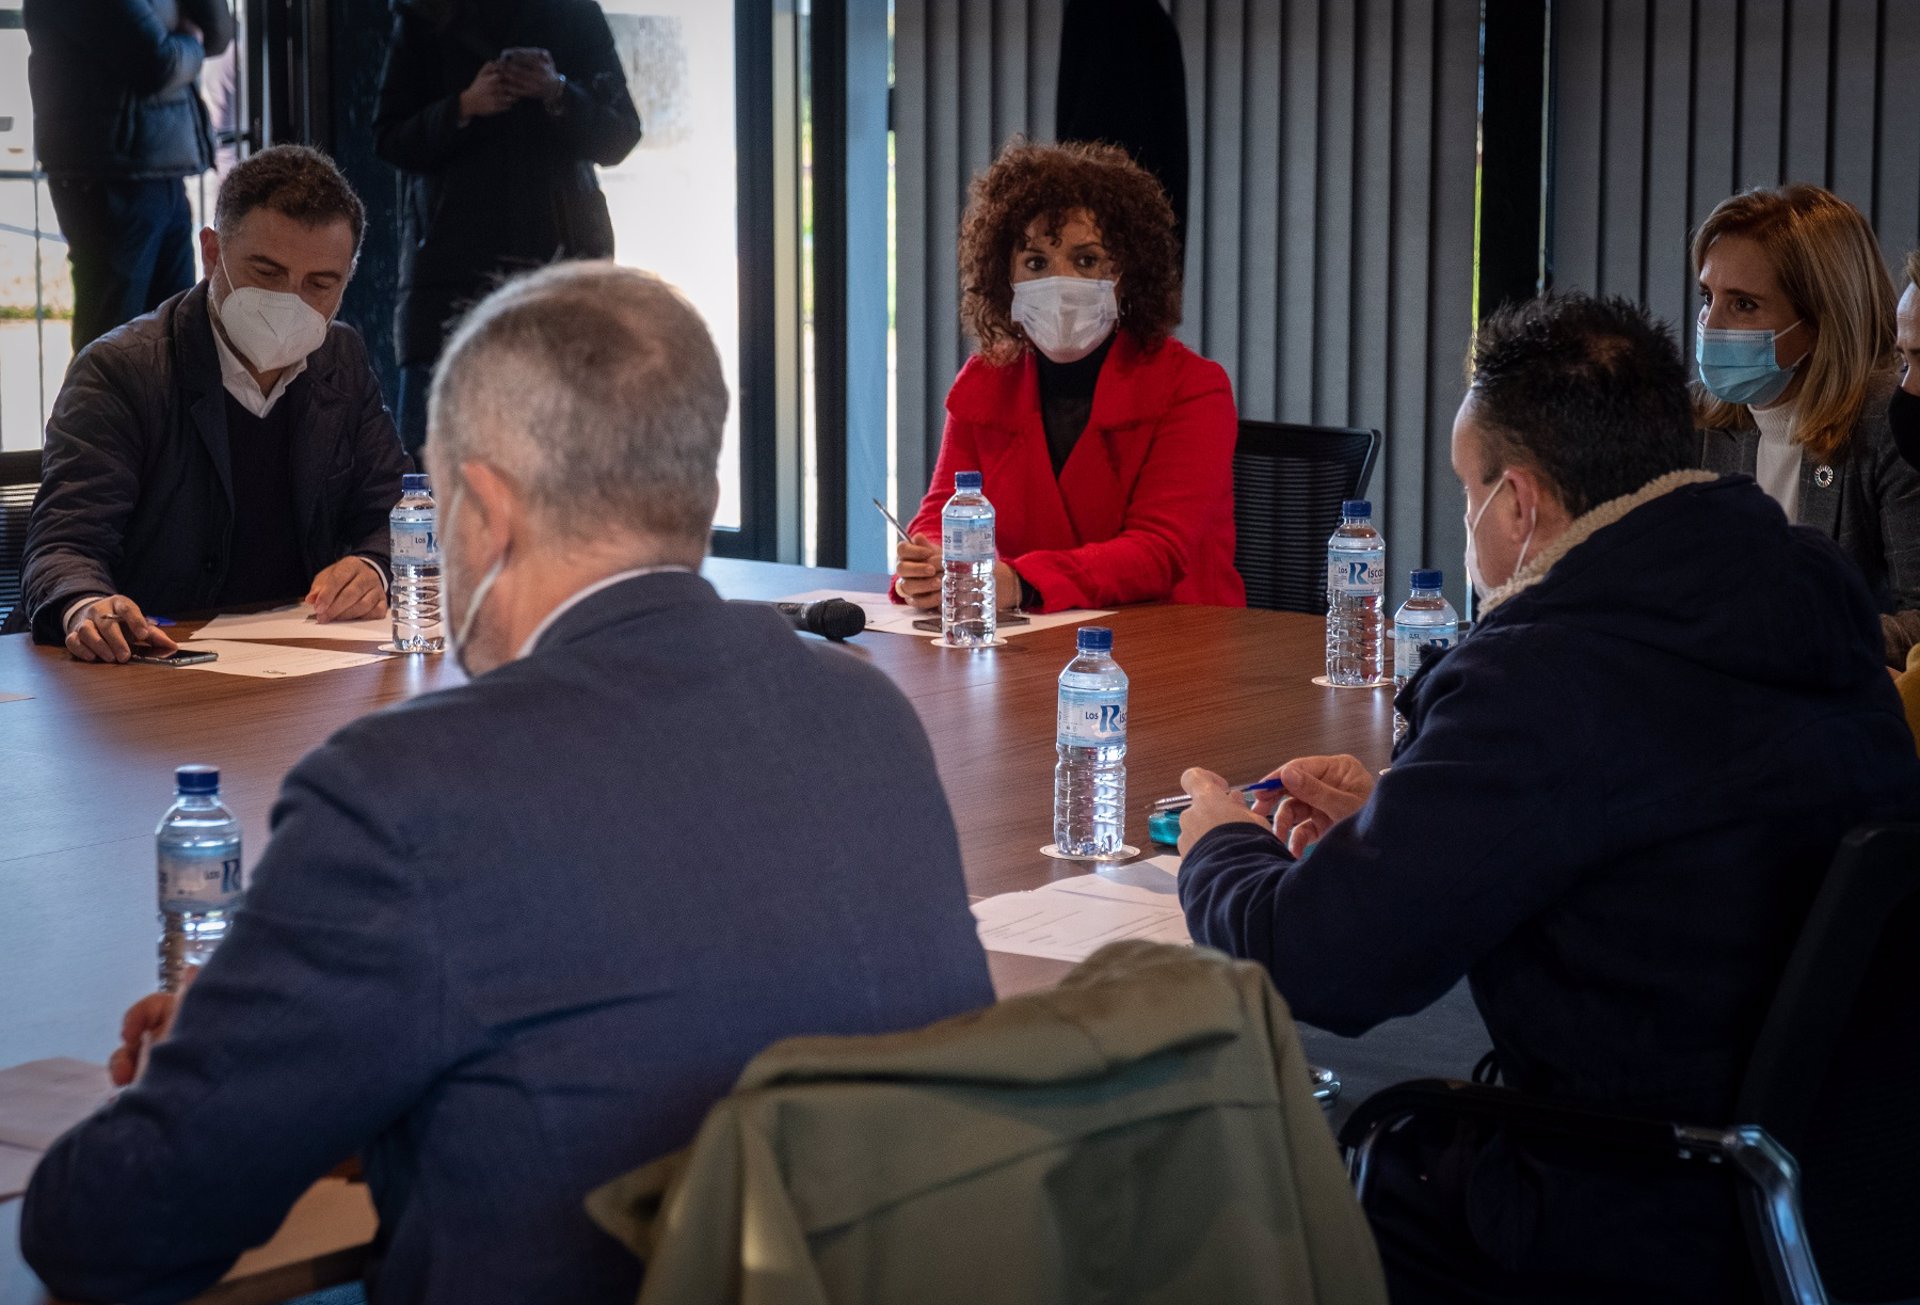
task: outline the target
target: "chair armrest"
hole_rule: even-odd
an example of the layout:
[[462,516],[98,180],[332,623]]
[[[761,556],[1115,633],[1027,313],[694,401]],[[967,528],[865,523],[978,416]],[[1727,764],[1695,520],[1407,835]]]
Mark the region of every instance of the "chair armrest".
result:
[[1341,1129],[1339,1142],[1346,1148],[1360,1147],[1373,1135],[1417,1115],[1439,1115],[1507,1124],[1582,1141],[1641,1149],[1686,1149],[1687,1138],[1697,1133],[1700,1141],[1721,1136],[1722,1129],[1700,1129],[1587,1106],[1548,1101],[1506,1088],[1446,1079],[1420,1079],[1392,1086],[1377,1092],[1359,1105]]

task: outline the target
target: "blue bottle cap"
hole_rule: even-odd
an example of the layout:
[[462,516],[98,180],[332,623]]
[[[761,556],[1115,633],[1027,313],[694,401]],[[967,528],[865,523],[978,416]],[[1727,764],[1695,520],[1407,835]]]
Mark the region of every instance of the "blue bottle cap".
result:
[[975,471],[961,471],[955,473],[955,486],[956,492],[978,491],[982,489],[983,483],[982,473]]
[[1417,590],[1429,590],[1438,589],[1442,586],[1444,577],[1443,572],[1437,569],[1415,569],[1411,575],[1411,588]]
[[1345,500],[1342,504],[1342,514],[1346,517],[1355,517],[1370,518],[1372,511],[1372,506],[1370,500]]
[[218,794],[220,772],[218,767],[201,764],[191,764],[178,767],[176,771],[177,792],[181,794]]
[[1077,629],[1077,649],[1081,652],[1110,652],[1113,645],[1113,636],[1110,628],[1095,626],[1082,626]]
[[405,473],[402,477],[402,488],[403,496],[418,493],[430,493],[429,476],[425,474]]

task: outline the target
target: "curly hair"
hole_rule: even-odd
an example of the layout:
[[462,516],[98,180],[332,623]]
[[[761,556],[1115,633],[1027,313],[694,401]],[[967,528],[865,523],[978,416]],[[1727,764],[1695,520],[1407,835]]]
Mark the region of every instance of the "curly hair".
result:
[[1036,144],[1016,136],[990,167],[974,178],[959,238],[959,277],[962,290],[961,319],[981,355],[996,363],[1011,362],[1030,346],[1011,318],[1012,290],[1009,268],[1016,244],[1036,217],[1045,218],[1048,235],[1055,239],[1072,209],[1088,209],[1119,275],[1119,321],[1149,349],[1165,340],[1180,320],[1182,273],[1171,205],[1158,181],[1117,147],[1094,143]]

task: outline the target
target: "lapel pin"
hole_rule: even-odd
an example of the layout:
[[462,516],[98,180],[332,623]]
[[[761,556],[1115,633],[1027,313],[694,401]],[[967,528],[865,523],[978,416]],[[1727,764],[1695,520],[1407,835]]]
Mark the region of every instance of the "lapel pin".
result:
[[1818,488],[1825,489],[1832,485],[1834,478],[1834,471],[1830,465],[1823,464],[1816,467],[1813,476],[1814,483]]

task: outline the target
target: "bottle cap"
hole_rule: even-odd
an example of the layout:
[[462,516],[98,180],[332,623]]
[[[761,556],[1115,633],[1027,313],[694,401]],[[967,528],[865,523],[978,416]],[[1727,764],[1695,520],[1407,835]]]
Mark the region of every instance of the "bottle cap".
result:
[[177,792],[181,794],[217,794],[219,790],[220,771],[218,767],[201,764],[191,764],[178,767],[176,771]]
[[1077,649],[1081,652],[1110,652],[1113,645],[1113,635],[1110,627],[1084,626],[1077,629]]
[[1346,517],[1354,517],[1369,518],[1372,514],[1372,506],[1370,500],[1343,500],[1342,507],[1342,514]]
[[1429,590],[1438,589],[1442,586],[1444,577],[1443,572],[1437,569],[1415,569],[1411,575],[1411,588],[1417,590]]
[[402,477],[402,488],[403,496],[418,493],[430,493],[429,475],[425,474],[405,473]]
[[955,486],[956,492],[978,491],[982,489],[983,483],[982,473],[975,471],[961,471],[955,473]]

